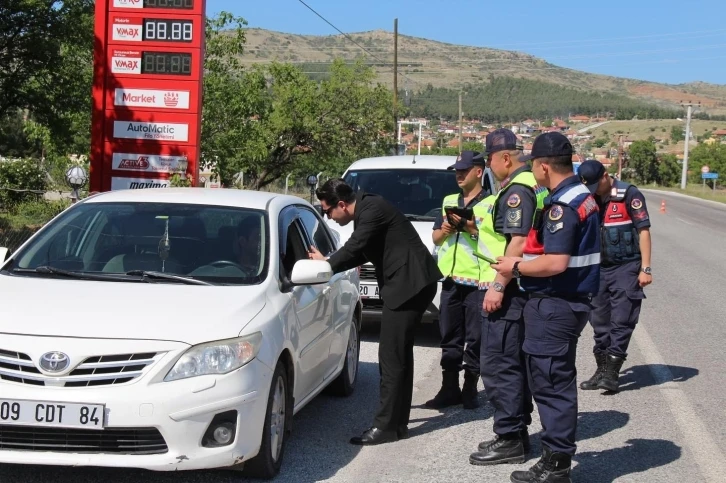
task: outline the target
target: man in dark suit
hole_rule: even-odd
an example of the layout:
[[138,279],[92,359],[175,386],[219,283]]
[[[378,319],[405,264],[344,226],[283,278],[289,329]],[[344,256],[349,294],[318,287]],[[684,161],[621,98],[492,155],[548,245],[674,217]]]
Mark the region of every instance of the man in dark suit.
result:
[[[344,226],[353,221],[355,230],[344,246],[330,256],[328,260],[334,272],[341,272],[361,265],[369,261],[374,265],[383,304],[379,346],[380,404],[373,426],[358,437],[352,438],[350,442],[357,445],[374,445],[407,438],[413,387],[414,362],[413,355],[415,328],[436,295],[438,279],[444,278],[435,261],[406,217],[380,196],[366,193],[357,193],[341,179],[331,179],[315,192],[323,211],[329,218]],[[311,246],[310,258],[324,260],[324,256]]]

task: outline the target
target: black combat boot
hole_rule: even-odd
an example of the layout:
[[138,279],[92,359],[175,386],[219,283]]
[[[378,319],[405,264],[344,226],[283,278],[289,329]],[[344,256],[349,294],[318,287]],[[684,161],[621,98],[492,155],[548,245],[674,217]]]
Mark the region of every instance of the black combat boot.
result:
[[[519,431],[519,436],[520,436],[525,454],[529,453],[531,448],[529,436],[527,427]],[[480,442],[477,449],[481,452],[486,452],[490,446],[494,444],[500,438],[497,434],[494,439],[486,441]]]
[[619,389],[619,373],[622,366],[626,359],[611,355],[607,355],[606,360],[606,364],[604,373],[597,385],[597,388],[613,392],[617,392]]
[[596,371],[591,378],[585,381],[580,384],[580,388],[583,390],[597,390],[599,381],[600,381],[605,370],[606,360],[606,353],[596,353],[594,356],[596,361],[597,367]]
[[527,471],[516,471],[511,474],[510,479],[511,483],[573,483],[570,477],[571,461],[571,456],[563,453],[555,453],[549,448],[543,445],[543,456],[538,462]]
[[461,397],[464,409],[475,409],[479,407],[477,384],[480,376],[476,373],[465,371],[464,376],[464,384],[461,393]]
[[459,374],[455,371],[443,371],[443,380],[441,389],[434,398],[425,403],[426,407],[434,409],[441,409],[462,403],[462,393],[459,384]]
[[509,463],[522,463],[526,461],[524,445],[521,436],[521,432],[499,436],[483,449],[480,445],[480,451],[471,454],[469,460],[472,465],[489,465]]

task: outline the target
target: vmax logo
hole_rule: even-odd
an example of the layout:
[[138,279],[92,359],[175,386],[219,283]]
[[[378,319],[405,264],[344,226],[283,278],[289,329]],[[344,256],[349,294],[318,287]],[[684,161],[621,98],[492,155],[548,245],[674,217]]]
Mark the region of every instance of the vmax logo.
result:
[[117,8],[134,8],[139,9],[143,8],[143,0],[114,0],[113,6]]
[[136,58],[114,57],[113,56],[111,69],[112,73],[116,73],[137,74],[141,73],[140,63],[140,59]]
[[114,24],[113,29],[113,40],[122,41],[120,40],[133,41],[141,41],[141,31],[139,27],[129,26],[124,25],[120,24]]

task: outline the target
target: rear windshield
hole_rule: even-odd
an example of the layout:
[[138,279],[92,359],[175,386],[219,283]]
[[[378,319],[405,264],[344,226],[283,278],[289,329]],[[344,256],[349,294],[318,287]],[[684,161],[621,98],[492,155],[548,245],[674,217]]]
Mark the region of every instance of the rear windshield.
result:
[[345,181],[356,190],[380,195],[395,206],[406,215],[412,215],[418,218],[429,218],[432,222],[441,209],[444,197],[450,194],[459,192],[454,171],[442,170],[409,169],[383,169],[381,170],[367,170],[349,171],[345,176]]

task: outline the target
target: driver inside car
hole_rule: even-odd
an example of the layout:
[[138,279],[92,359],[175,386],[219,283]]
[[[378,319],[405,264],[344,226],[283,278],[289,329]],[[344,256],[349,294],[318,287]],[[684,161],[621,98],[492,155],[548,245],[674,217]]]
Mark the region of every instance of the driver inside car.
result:
[[260,218],[256,216],[251,216],[244,219],[237,227],[236,235],[233,249],[237,263],[246,269],[248,269],[253,273],[257,273],[259,268],[261,245]]

